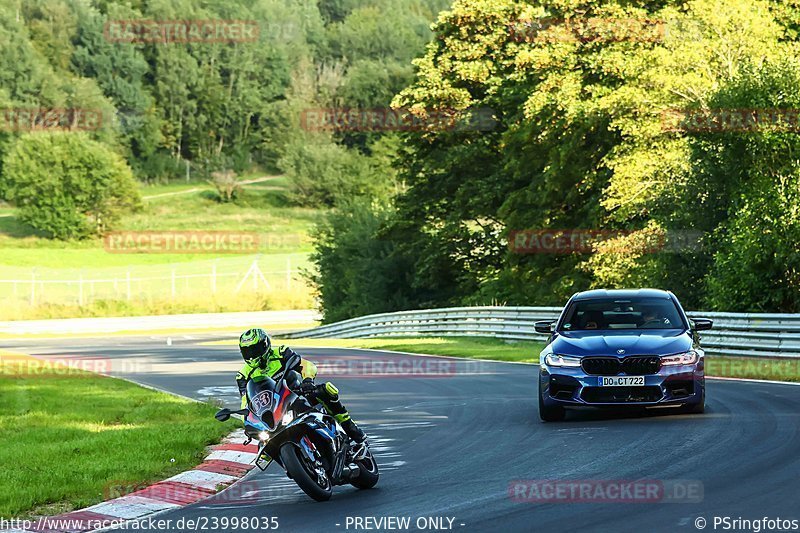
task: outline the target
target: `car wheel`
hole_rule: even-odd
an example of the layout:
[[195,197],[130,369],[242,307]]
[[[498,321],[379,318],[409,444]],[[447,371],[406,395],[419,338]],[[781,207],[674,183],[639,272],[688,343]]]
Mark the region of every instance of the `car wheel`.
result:
[[542,421],[549,422],[563,421],[566,414],[565,408],[560,406],[545,406],[542,395],[541,384],[538,396],[539,402],[539,414]]
[[700,402],[693,404],[686,405],[684,408],[684,413],[697,414],[703,414],[705,411],[705,396],[703,392]]

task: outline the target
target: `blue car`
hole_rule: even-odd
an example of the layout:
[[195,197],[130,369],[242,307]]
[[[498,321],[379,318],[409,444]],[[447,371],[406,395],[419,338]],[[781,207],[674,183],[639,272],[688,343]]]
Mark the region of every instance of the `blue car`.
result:
[[677,299],[671,292],[651,289],[633,290],[593,290],[575,294],[567,303],[558,319],[535,322],[535,331],[549,334],[547,345],[540,355],[539,392],[539,413],[543,421],[564,420],[566,407],[674,407],[690,413],[703,413],[705,405],[704,353],[699,344],[698,332],[712,328],[712,320],[699,318],[689,319]]

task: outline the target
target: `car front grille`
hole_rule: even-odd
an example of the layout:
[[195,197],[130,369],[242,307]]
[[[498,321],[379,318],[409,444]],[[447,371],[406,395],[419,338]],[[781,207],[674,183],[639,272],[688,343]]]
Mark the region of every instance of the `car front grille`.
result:
[[606,357],[586,357],[581,362],[581,366],[585,373],[592,375],[614,376],[619,374],[621,367],[620,360],[616,358]]
[[625,358],[622,363],[622,369],[625,374],[632,375],[642,375],[655,374],[660,370],[661,364],[661,359],[656,356],[635,356]]
[[660,401],[664,394],[659,386],[646,386],[644,387],[585,387],[581,393],[581,398],[588,403],[630,403],[641,402],[650,403]]
[[661,364],[661,359],[656,356],[630,356],[621,360],[613,357],[586,357],[581,362],[582,369],[589,375],[609,376],[613,376],[623,373],[629,375],[643,375],[656,374],[660,370]]

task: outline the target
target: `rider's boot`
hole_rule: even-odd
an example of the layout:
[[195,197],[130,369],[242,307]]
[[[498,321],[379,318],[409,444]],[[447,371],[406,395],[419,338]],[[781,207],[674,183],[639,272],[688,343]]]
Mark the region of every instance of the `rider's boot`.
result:
[[359,444],[366,440],[366,435],[361,429],[353,420],[349,418],[341,423],[342,427],[350,439],[356,443]]
[[362,458],[366,455],[367,447],[366,435],[351,418],[345,407],[342,404],[339,399],[338,389],[332,383],[328,382],[317,387],[317,396],[321,401],[330,414],[334,416],[350,439],[355,443],[353,447],[353,453],[356,460]]
[[364,458],[368,450],[367,436],[353,420],[348,418],[347,420],[341,423],[343,429],[353,443],[351,450],[354,460],[359,460]]

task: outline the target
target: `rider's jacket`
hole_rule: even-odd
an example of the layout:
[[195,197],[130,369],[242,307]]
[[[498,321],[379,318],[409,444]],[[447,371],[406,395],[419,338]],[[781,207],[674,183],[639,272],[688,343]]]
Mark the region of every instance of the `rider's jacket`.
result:
[[[242,398],[242,408],[246,407],[246,397],[245,397],[247,382],[251,379],[262,377],[272,377],[284,367],[287,360],[294,352],[287,347],[282,345],[277,348],[272,347],[267,356],[251,363],[246,363],[236,375],[236,380],[239,391]],[[306,359],[300,359],[300,362],[292,369],[300,372],[303,379],[315,379],[317,372],[316,364]]]

